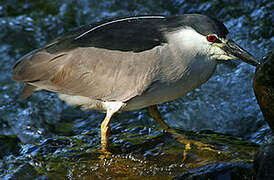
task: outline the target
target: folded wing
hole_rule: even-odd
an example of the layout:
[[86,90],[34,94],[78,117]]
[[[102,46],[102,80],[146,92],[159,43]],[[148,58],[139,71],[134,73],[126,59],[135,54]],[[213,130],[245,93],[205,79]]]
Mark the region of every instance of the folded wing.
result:
[[153,82],[159,70],[159,53],[161,53],[161,49],[166,42],[164,37],[154,23],[165,20],[162,16],[152,17],[147,16],[143,17],[129,18],[122,20],[118,20],[105,23],[94,26],[90,25],[81,28],[57,39],[48,45],[40,49],[34,51],[21,58],[15,65],[13,69],[13,80],[25,82],[26,84],[22,97],[26,98],[34,92],[42,89],[64,94],[89,97],[93,99],[108,101],[126,101],[143,93]]

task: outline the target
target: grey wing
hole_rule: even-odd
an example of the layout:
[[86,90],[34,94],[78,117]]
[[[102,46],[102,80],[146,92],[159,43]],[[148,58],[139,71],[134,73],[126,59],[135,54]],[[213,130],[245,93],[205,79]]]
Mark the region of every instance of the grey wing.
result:
[[143,93],[150,85],[155,78],[159,68],[157,56],[160,50],[156,48],[151,50],[140,53],[122,52],[95,48],[89,47],[91,48],[77,48],[71,51],[67,54],[65,53],[53,55],[43,50],[25,59],[14,67],[13,75],[13,79],[17,81],[22,81],[32,86],[26,86],[23,96],[26,97],[30,95],[34,91],[42,89],[59,93],[73,95],[89,97],[93,99],[108,101],[122,101],[124,102]]
[[107,101],[126,101],[138,95],[142,94],[150,85],[154,80],[159,69],[158,62],[160,50],[167,41],[160,31],[158,25],[166,20],[162,16],[156,17],[145,16],[145,17],[126,18],[101,24],[91,25],[85,26],[79,29],[57,39],[52,43],[40,49],[34,51],[21,58],[15,65],[13,69],[13,79],[17,81],[21,81],[27,84],[22,96],[27,97],[36,91],[42,89],[55,92],[72,95],[84,96]]

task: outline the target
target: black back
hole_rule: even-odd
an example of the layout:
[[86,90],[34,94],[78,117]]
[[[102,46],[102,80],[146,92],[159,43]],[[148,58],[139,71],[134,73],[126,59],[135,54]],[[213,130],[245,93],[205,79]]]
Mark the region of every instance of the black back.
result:
[[99,23],[83,26],[58,38],[52,43],[46,46],[46,50],[51,53],[56,53],[62,51],[66,51],[78,47],[94,47],[108,49],[112,50],[127,51],[140,52],[151,49],[164,43],[167,43],[166,36],[167,32],[175,31],[187,26],[192,28],[203,35],[216,34],[220,37],[225,37],[228,33],[228,31],[222,23],[216,20],[203,15],[195,14],[184,14],[186,15],[168,17],[160,16],[146,16],[132,17]]

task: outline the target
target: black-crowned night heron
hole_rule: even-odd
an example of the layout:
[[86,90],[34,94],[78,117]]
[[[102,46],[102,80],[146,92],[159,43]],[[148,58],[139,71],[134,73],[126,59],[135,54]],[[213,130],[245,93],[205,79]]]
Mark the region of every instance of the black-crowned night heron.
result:
[[86,110],[91,109],[106,111],[106,115],[101,125],[101,142],[103,147],[107,146],[110,127],[110,121],[113,114],[120,110],[125,111],[134,110],[149,107],[151,116],[167,131],[171,130],[162,120],[156,105],[165,102],[173,100],[182,96],[200,86],[210,78],[214,72],[218,60],[227,60],[236,58],[255,66],[258,64],[254,57],[231,40],[227,28],[220,22],[204,15],[194,14],[186,14],[179,16],[170,17],[160,16],[146,16],[132,17],[84,26],[55,40],[51,43],[39,49],[33,51],[21,58],[13,67],[12,78],[16,81],[21,81],[26,83],[21,98],[26,98],[36,91],[45,90],[58,93],[60,98],[70,105],[79,106]]

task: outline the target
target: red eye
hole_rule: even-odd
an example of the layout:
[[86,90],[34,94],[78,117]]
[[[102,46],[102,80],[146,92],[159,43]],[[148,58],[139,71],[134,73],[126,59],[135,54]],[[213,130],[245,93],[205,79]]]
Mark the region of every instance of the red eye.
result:
[[216,36],[212,35],[208,35],[207,38],[208,41],[211,42],[216,42],[217,38]]

